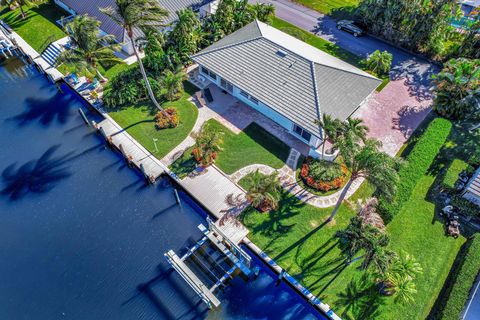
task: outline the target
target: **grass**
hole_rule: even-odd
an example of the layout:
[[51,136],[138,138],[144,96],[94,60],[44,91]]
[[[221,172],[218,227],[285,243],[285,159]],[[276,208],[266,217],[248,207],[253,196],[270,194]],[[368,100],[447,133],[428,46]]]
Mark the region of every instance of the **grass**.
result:
[[[302,203],[290,195],[285,194],[278,212],[262,214],[250,208],[241,218],[250,231],[249,238],[263,249],[283,267],[326,302],[340,315],[349,308],[348,314],[341,317],[360,319],[425,319],[433,307],[458,253],[466,239],[462,237],[455,239],[446,236],[443,222],[437,219],[435,198],[443,179],[445,170],[454,159],[468,159],[469,155],[477,148],[478,135],[468,132],[469,124],[455,124],[449,137],[428,171],[418,179],[408,200],[404,202],[399,212],[387,227],[391,239],[390,248],[397,252],[404,250],[414,256],[422,265],[424,273],[417,278],[416,283],[418,292],[415,296],[415,303],[407,305],[395,304],[391,298],[380,298],[378,308],[361,308],[362,303],[368,302],[370,307],[374,305],[368,295],[355,297],[353,302],[358,307],[354,308],[343,299],[355,285],[355,279],[359,279],[364,272],[358,268],[360,261],[346,267],[344,263],[344,259],[334,236],[337,231],[347,226],[355,211],[346,204],[342,204],[333,224],[323,224],[332,208],[320,209]],[[373,189],[367,185],[361,187],[350,201],[372,195]],[[418,134],[414,134],[413,138],[403,150],[403,157],[408,155],[420,139]]]
[[[264,164],[278,169],[285,165],[290,149],[286,144],[255,123],[252,123],[237,135],[217,121],[212,119],[205,123],[206,127],[223,133],[223,140],[222,151],[219,152],[215,164],[223,171],[227,174],[231,174],[244,167],[253,164]],[[195,163],[190,150],[185,152],[183,156],[171,165],[171,169],[182,178],[192,171]]]
[[[349,63],[367,72],[371,73],[366,69],[365,60],[361,57],[354,54],[349,51],[344,49],[333,43],[322,38],[318,37],[313,34],[283,20],[276,17],[272,21],[272,26],[284,32],[317,48],[318,49]],[[390,82],[389,76],[379,77],[383,82],[377,87],[376,91],[379,92]]]
[[[163,108],[172,107],[178,111],[180,119],[180,123],[176,128],[157,130],[155,127],[154,117],[158,110],[148,101],[141,102],[135,105],[119,108],[121,109],[109,111],[109,115],[148,150],[159,159],[164,157],[187,137],[191,131],[194,125],[198,115],[198,110],[196,106],[188,100],[189,96],[196,90],[186,82],[185,87],[186,91],[178,101],[162,103]],[[157,150],[153,138],[158,139],[156,140]]]
[[12,11],[5,9],[0,12],[0,19],[4,20],[7,24],[38,52],[40,53],[47,47],[49,43],[57,40],[66,36],[66,35],[56,23],[56,20],[69,15],[55,5],[48,2],[32,7],[23,6],[27,16],[26,19],[22,19],[19,8]]
[[338,18],[347,18],[352,16],[353,12],[359,5],[359,0],[293,0],[302,5],[317,11],[325,14],[334,16]]

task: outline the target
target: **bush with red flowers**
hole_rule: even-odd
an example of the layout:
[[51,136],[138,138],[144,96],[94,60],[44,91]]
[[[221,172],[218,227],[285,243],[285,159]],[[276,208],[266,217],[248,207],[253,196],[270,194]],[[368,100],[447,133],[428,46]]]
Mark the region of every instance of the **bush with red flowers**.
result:
[[177,127],[179,123],[179,119],[178,114],[176,109],[172,108],[167,108],[163,110],[165,111],[164,112],[160,111],[155,115],[155,125],[158,130],[169,128],[173,128]]
[[309,157],[303,163],[300,173],[301,178],[306,185],[316,190],[324,192],[341,188],[344,185],[348,172],[347,168],[343,165],[337,163],[324,160],[320,160]]

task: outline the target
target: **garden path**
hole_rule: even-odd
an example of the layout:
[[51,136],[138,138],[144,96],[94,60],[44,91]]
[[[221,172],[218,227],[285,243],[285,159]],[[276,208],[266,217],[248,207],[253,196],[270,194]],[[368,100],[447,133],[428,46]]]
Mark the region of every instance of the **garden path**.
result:
[[[310,192],[297,183],[296,178],[296,169],[300,153],[292,147],[286,164],[278,170],[266,165],[260,164],[255,164],[245,167],[230,175],[229,177],[233,182],[237,183],[244,177],[249,174],[258,170],[263,174],[267,175],[277,171],[279,174],[279,179],[284,189],[288,191],[302,201],[318,208],[327,208],[335,205],[339,198],[343,188],[331,195],[323,196],[316,195]],[[356,192],[364,180],[365,179],[356,179],[351,186],[346,196],[347,199]]]

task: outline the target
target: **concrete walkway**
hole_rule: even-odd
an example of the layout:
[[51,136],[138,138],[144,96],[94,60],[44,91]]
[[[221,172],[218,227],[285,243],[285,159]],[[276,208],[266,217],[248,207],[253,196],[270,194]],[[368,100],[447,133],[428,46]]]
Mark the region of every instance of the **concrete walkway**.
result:
[[[230,180],[238,184],[241,179],[247,175],[258,170],[265,175],[269,175],[276,171],[279,173],[279,179],[284,189],[288,191],[302,201],[318,208],[327,208],[336,204],[342,192],[343,188],[332,194],[325,196],[320,196],[312,193],[305,189],[297,183],[296,172],[297,165],[300,154],[298,151],[292,148],[288,159],[286,165],[279,169],[275,169],[269,166],[261,164],[254,164],[243,168],[234,173],[229,176]],[[356,179],[352,184],[345,198],[347,199],[354,194],[363,182],[365,179]]]

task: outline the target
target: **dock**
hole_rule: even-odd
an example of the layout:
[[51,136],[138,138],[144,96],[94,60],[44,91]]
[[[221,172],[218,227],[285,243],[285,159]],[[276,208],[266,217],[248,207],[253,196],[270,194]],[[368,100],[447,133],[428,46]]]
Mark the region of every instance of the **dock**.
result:
[[[9,28],[7,28],[6,24],[2,22],[0,25],[0,42],[3,38],[4,43],[10,43],[13,49],[18,50],[24,55],[28,57],[31,61],[41,72],[46,74],[49,79],[53,82],[56,82],[62,79],[64,75],[54,67],[47,62],[44,58],[19,35],[14,31]],[[1,42],[0,46],[2,46]]]
[[129,163],[137,167],[151,183],[155,182],[160,176],[168,170],[159,160],[139,143],[125,130],[121,127],[107,114],[102,114],[106,119],[95,125],[109,143],[118,149]]

